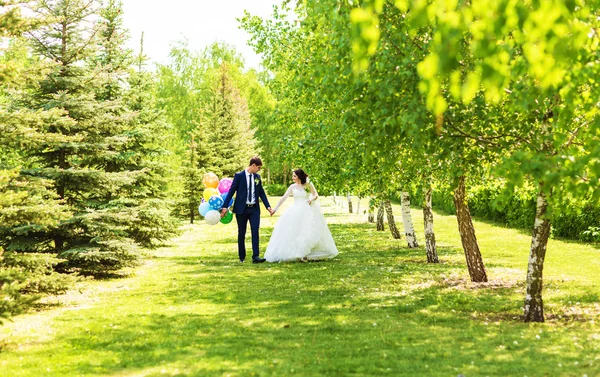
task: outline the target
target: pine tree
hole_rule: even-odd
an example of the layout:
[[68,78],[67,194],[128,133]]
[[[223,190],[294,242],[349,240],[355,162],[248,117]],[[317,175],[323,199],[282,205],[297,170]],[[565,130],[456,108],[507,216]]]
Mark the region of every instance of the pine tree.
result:
[[33,129],[40,137],[37,145],[31,145],[26,152],[27,158],[35,162],[31,170],[20,173],[51,180],[61,202],[72,215],[68,220],[62,221],[56,229],[45,234],[53,239],[54,252],[68,260],[61,268],[89,273],[103,273],[131,265],[137,258],[134,244],[127,239],[126,223],[131,220],[128,213],[105,205],[106,201],[117,194],[125,185],[132,184],[136,178],[136,174],[129,172],[109,172],[102,163],[109,160],[128,141],[119,136],[127,123],[120,120],[115,110],[117,103],[107,98],[103,100],[97,94],[106,82],[104,67],[90,63],[98,52],[99,26],[92,20],[98,13],[99,5],[98,1],[66,0],[40,0],[33,9],[39,17],[48,20],[47,24],[28,34],[34,51],[47,64],[46,73],[40,80],[30,82],[13,98],[12,107],[21,111],[34,112],[44,110],[53,110],[56,119],[35,124]]
[[244,166],[251,157],[256,154],[256,142],[253,137],[254,132],[250,128],[250,115],[246,101],[240,94],[239,90],[234,86],[228,73],[229,67],[227,63],[222,63],[218,70],[218,78],[213,95],[213,104],[209,115],[212,126],[211,143],[216,153],[220,157],[217,161],[217,165],[224,175],[231,177]]
[[164,146],[170,127],[163,112],[158,109],[156,98],[156,85],[151,74],[143,70],[146,59],[143,52],[143,35],[141,37],[139,55],[133,60],[137,70],[129,69],[128,84],[129,89],[125,94],[125,104],[132,113],[130,127],[126,133],[128,139],[127,148],[122,151],[120,158],[122,162],[122,169],[137,170],[141,173],[133,186],[128,186],[127,196],[132,200],[131,207],[135,212],[135,221],[128,226],[128,234],[138,243],[147,247],[153,246],[178,234],[178,222],[171,216],[173,200],[167,200],[168,184],[168,167],[164,160],[168,157],[168,152]]
[[212,172],[220,176],[222,173],[217,165],[216,153],[210,142],[210,123],[207,119],[204,106],[208,82],[207,78],[206,65],[202,57],[191,53],[185,44],[181,44],[172,48],[170,55],[173,60],[172,64],[163,66],[159,64],[159,80],[157,93],[160,107],[165,111],[168,121],[173,127],[170,131],[171,138],[168,143],[172,156],[172,167],[183,180],[177,179],[172,180],[170,190],[176,196],[176,205],[174,212],[178,217],[187,218],[192,222],[197,212],[203,189],[202,180],[202,174],[206,172]]
[[[53,272],[53,267],[60,261],[50,256],[28,253],[22,251],[44,251],[50,239],[44,235],[56,227],[60,220],[67,219],[70,215],[58,202],[50,181],[26,174],[20,172],[29,168],[28,161],[22,158],[22,149],[29,143],[35,144],[39,136],[30,125],[44,123],[57,116],[55,111],[12,111],[8,94],[18,84],[17,80],[19,68],[30,64],[27,52],[22,43],[11,43],[10,47],[0,57],[0,136],[0,321],[22,311],[39,298],[39,293],[59,293],[65,291],[71,280]],[[6,5],[14,5],[26,3],[23,1],[0,2],[0,36],[10,36],[18,39],[22,32],[34,28],[37,22],[21,18],[18,7],[6,9]],[[35,71],[31,65],[30,72]]]
[[190,149],[188,155],[188,162],[182,170],[183,174],[183,178],[184,190],[183,195],[187,200],[183,203],[187,202],[187,212],[189,215],[190,224],[193,224],[201,201],[203,189],[201,185],[203,175],[207,171],[198,167],[199,163],[198,152],[198,145],[195,141],[194,134],[192,134],[191,137]]

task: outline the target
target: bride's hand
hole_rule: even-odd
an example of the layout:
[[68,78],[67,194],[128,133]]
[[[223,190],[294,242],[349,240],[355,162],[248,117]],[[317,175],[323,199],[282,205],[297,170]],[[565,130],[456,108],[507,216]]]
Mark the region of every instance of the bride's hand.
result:
[[307,201],[310,206],[312,202],[312,201],[310,199]]

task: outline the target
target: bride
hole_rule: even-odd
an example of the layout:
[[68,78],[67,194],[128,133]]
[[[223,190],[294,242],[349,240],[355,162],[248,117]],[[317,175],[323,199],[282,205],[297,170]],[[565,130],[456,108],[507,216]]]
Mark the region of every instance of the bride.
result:
[[[334,258],[338,253],[336,246],[319,205],[317,192],[314,186],[309,180],[305,172],[300,168],[293,172],[292,178],[294,182],[288,189],[273,210],[274,214],[291,194],[294,198],[294,205],[282,214],[275,226],[264,256],[268,262],[301,261]],[[310,190],[310,195],[306,190]]]

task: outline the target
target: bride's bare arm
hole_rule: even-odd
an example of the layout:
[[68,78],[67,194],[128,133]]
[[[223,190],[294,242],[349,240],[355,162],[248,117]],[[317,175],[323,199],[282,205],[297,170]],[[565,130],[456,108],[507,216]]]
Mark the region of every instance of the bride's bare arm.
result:
[[281,198],[273,210],[273,213],[275,213],[278,209],[285,201],[291,194],[292,190],[292,186],[290,186],[287,190],[283,197]]
[[312,183],[313,182],[309,182],[309,187],[311,194],[311,198],[310,196],[308,201],[309,205],[311,203],[319,198],[319,196],[316,190],[316,189]]

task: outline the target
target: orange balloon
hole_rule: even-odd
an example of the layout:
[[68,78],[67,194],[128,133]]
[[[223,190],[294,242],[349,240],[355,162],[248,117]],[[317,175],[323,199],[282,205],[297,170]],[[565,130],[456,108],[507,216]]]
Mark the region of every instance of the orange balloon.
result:
[[206,188],[217,188],[219,184],[219,180],[216,174],[212,173],[208,173],[203,176],[203,184],[204,184]]

